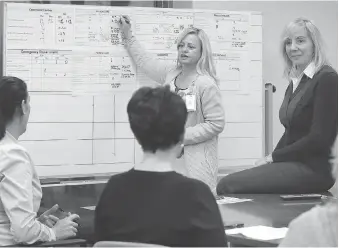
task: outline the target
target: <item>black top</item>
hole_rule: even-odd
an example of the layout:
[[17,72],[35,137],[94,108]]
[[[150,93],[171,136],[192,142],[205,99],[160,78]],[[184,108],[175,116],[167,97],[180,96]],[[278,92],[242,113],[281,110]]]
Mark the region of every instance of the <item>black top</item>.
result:
[[222,247],[227,247],[226,237],[220,213],[215,199],[208,186],[198,180],[185,177],[175,172],[150,172],[133,170],[118,175],[112,176],[102,194],[95,211],[95,229],[96,241],[119,241],[138,242],[156,244],[168,246],[202,246],[209,247],[213,246]]
[[293,86],[292,81],[287,89],[285,95],[279,114],[280,120],[285,127],[285,131],[272,154],[273,162],[291,161],[304,163],[313,169],[327,175],[330,175],[331,167],[329,160],[331,156],[331,149],[337,136],[338,128],[338,74],[330,66],[325,66],[310,79],[304,74],[295,92],[293,92]]

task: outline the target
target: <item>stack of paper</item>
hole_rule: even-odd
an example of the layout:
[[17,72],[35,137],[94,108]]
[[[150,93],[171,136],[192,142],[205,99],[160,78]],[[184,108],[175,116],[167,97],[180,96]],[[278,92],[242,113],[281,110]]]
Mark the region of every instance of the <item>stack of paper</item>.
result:
[[281,239],[285,237],[288,230],[288,228],[287,227],[279,228],[275,228],[266,226],[262,226],[258,225],[260,226],[245,227],[226,230],[226,234],[241,234],[249,238],[259,240],[270,240]]

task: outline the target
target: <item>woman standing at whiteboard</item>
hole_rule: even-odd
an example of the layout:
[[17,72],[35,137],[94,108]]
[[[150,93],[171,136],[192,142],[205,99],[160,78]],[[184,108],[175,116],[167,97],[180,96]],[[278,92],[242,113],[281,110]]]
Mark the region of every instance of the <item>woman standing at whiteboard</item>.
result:
[[225,122],[224,117],[224,111],[222,105],[221,93],[217,84],[216,71],[213,63],[211,47],[207,36],[203,30],[194,28],[187,29],[179,36],[177,46],[178,55],[176,67],[168,65],[152,56],[152,54],[146,52],[132,34],[130,20],[125,16],[120,19],[120,27],[125,41],[125,45],[130,55],[138,67],[143,71],[152,79],[161,84],[168,84],[172,90],[182,97],[186,103],[188,114],[184,142],[184,154],[176,166],[178,171],[190,177],[198,179],[202,181],[208,185],[212,191],[215,191],[217,181],[218,167],[218,134],[223,131]]
[[78,224],[72,221],[80,217],[74,214],[60,220],[52,215],[58,208],[57,204],[38,218],[36,218],[42,196],[42,192],[38,176],[28,152],[18,142],[18,138],[25,132],[30,113],[30,106],[26,83],[17,77],[2,77],[0,80],[0,246],[19,244],[32,244],[39,241],[53,241],[70,237],[75,236]]
[[285,63],[285,75],[290,83],[286,91],[279,113],[279,119],[286,130],[272,153],[256,162],[257,167],[231,174],[220,180],[217,189],[218,194],[239,193],[257,194],[272,193],[280,194],[319,193],[329,190],[334,184],[334,180],[331,174],[331,149],[335,141],[338,130],[338,74],[332,67],[328,65],[320,33],[317,27],[309,19],[299,18],[289,24],[284,31],[281,46],[282,56]]

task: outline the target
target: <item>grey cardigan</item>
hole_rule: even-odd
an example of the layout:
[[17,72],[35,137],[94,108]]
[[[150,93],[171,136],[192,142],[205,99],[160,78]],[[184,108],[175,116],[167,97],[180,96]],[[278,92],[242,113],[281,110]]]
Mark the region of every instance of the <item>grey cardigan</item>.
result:
[[[185,146],[185,162],[188,172],[188,176],[199,179],[208,184],[213,190],[216,185],[218,165],[218,158],[217,154],[218,150],[217,141],[218,134],[223,131],[225,123],[225,118],[220,89],[214,79],[208,75],[200,75],[190,88],[196,97],[196,111],[192,112],[188,112],[184,142]],[[173,81],[177,75],[182,71],[179,68],[173,67],[173,65],[157,59],[153,54],[146,52],[134,37],[126,43],[126,47],[131,57],[137,66],[149,77],[160,84],[167,84],[173,86]]]

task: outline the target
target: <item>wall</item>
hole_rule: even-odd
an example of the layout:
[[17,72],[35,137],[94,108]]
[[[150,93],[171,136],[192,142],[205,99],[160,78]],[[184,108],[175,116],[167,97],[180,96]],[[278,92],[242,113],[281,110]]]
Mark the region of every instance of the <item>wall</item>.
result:
[[313,20],[320,30],[327,46],[329,60],[334,68],[338,70],[338,1],[291,1],[287,2],[281,1],[204,1],[194,0],[192,1],[175,1],[173,7],[178,8],[211,9],[220,9],[234,11],[258,11],[262,13],[263,17],[263,77],[264,83],[270,82],[276,86],[277,90],[273,97],[273,144],[276,145],[283,132],[283,128],[278,118],[278,113],[288,82],[282,77],[283,63],[279,51],[280,36],[283,29],[286,24],[297,17],[302,16]]

